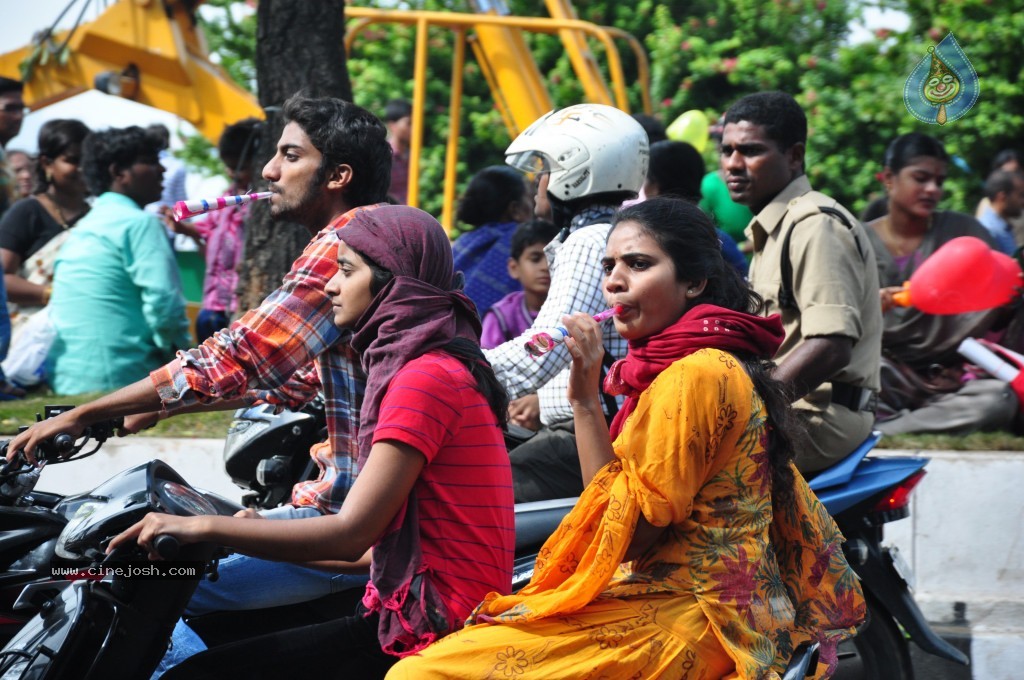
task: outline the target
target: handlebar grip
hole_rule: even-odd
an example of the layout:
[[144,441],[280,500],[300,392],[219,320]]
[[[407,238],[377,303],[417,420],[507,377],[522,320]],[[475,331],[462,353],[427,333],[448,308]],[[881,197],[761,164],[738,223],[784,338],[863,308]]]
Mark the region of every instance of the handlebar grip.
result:
[[164,560],[172,560],[177,557],[180,549],[180,544],[176,538],[172,535],[166,534],[160,534],[154,539],[153,546],[157,554]]
[[57,454],[62,454],[67,453],[73,450],[75,443],[75,439],[71,436],[65,433],[60,433],[53,438],[53,448]]

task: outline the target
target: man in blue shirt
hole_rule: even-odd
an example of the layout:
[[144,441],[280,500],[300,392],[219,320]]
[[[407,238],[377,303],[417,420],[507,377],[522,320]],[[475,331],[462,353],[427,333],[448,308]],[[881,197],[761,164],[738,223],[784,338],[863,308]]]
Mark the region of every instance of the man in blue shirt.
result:
[[984,210],[979,219],[996,241],[1000,251],[1012,255],[1017,247],[1009,221],[1021,215],[1024,210],[1024,173],[998,170],[990,175],[985,184],[985,195],[991,204]]
[[159,143],[139,127],[104,130],[90,134],[83,143],[82,171],[91,191],[98,196],[90,212],[79,221],[57,256],[49,315],[57,333],[48,361],[52,387],[59,394],[107,391],[133,383],[172,358],[176,350],[188,348],[192,343],[176,261],[159,219],[141,208],[160,197],[164,169],[158,159]]

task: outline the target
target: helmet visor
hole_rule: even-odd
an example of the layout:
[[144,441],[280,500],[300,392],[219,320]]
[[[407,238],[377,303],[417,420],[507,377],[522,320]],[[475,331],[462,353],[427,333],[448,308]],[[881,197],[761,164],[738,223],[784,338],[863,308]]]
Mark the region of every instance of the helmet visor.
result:
[[507,155],[505,160],[506,164],[530,176],[562,170],[562,166],[549,156],[539,151],[532,150]]

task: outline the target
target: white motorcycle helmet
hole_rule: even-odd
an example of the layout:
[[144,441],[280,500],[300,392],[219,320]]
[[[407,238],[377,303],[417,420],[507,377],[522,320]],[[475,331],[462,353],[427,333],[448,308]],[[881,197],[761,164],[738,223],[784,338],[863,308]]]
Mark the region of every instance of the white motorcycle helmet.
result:
[[625,193],[635,198],[644,184],[649,164],[649,140],[642,126],[628,114],[611,106],[596,104],[579,104],[548,113],[533,123],[515,139],[505,152],[507,164],[527,173],[545,172],[550,173],[548,195],[565,202],[601,193]]

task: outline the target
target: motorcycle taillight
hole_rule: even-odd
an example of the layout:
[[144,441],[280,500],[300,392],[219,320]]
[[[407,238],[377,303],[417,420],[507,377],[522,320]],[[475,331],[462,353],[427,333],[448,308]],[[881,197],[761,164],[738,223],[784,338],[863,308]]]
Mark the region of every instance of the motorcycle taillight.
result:
[[925,475],[926,471],[922,469],[912,475],[893,488],[884,496],[880,500],[873,509],[873,511],[883,513],[891,513],[895,511],[902,511],[909,505],[910,497],[912,491]]

